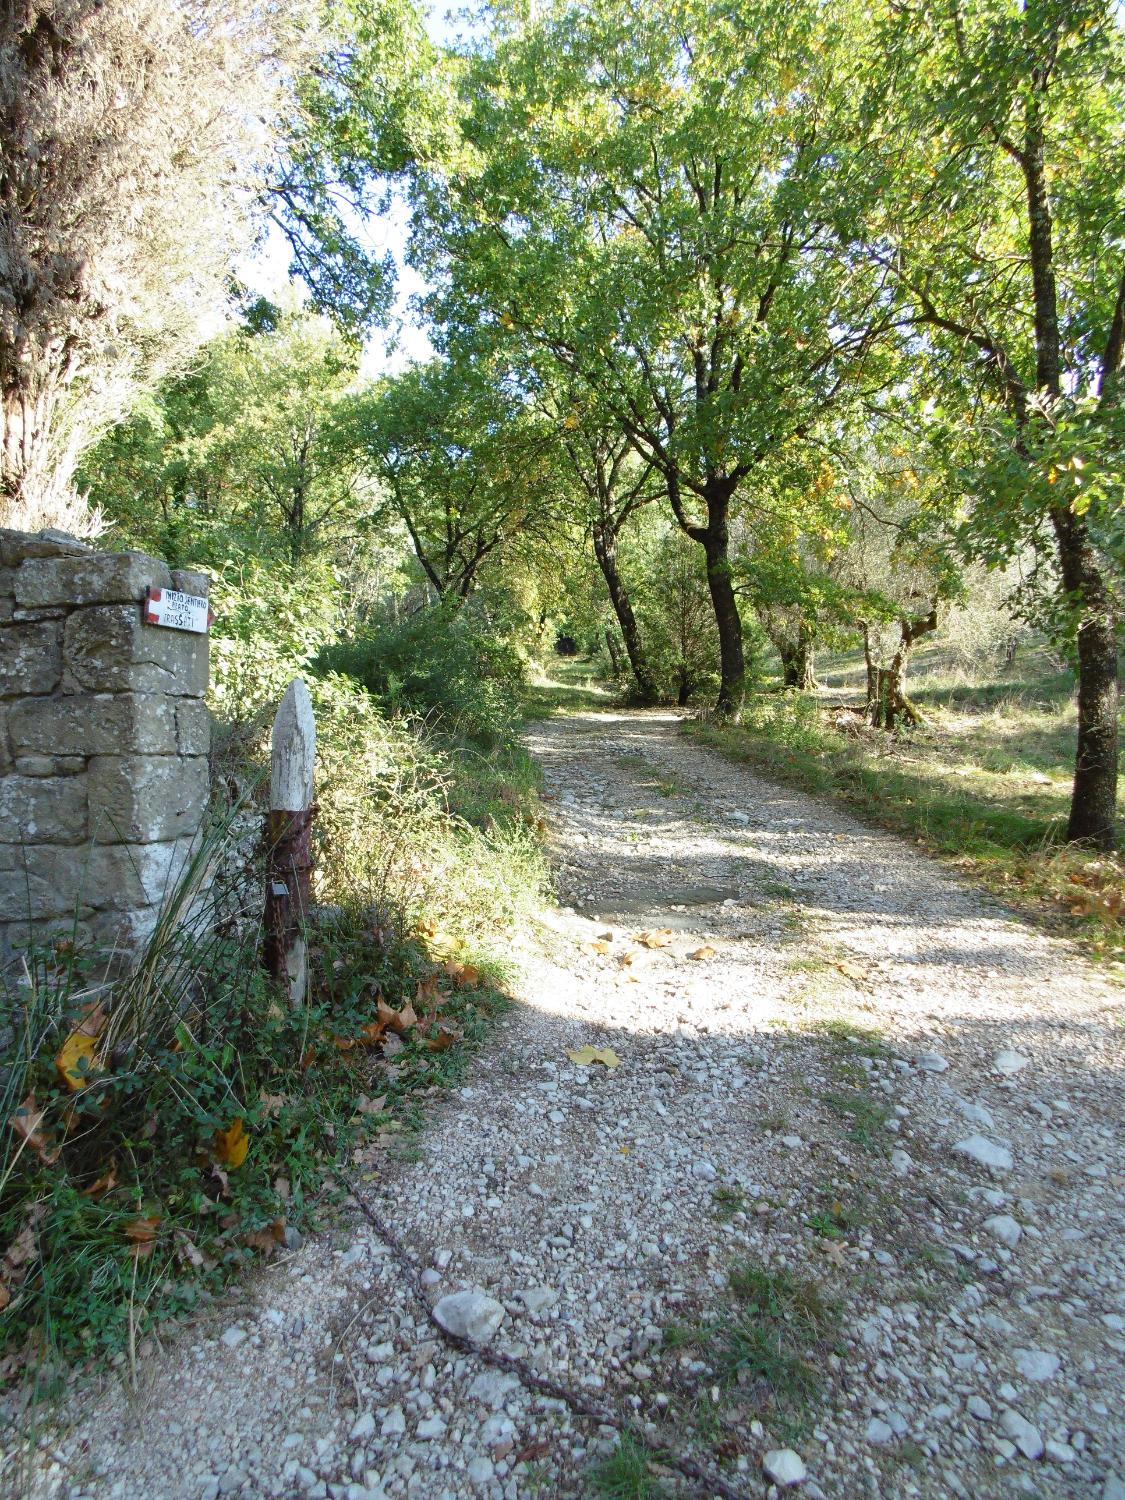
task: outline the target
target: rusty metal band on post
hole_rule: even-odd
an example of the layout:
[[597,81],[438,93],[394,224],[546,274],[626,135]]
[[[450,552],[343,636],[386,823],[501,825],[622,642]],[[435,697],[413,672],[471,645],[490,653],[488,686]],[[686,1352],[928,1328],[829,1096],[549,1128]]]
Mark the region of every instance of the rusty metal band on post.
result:
[[287,957],[310,907],[312,869],[311,826],[318,809],[315,803],[303,811],[270,810],[266,822],[267,870],[265,912],[265,959],[267,971],[278,981],[285,980]]

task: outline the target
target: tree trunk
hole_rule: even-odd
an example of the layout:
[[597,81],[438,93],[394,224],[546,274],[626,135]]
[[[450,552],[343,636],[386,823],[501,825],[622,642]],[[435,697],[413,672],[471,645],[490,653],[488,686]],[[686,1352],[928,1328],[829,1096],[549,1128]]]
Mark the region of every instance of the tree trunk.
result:
[[870,721],[874,727],[894,732],[902,723],[913,726],[921,723],[921,715],[905,694],[905,686],[907,667],[913,647],[919,638],[937,629],[938,620],[936,602],[926,617],[900,620],[900,640],[889,665],[883,668],[875,662],[871,651],[868,625],[864,625],[864,642],[867,671],[867,708]]
[[599,526],[594,529],[593,539],[595,554],[606,583],[611,603],[619,625],[640,701],[649,704],[657,702],[660,696],[659,689],[648,665],[633,609],[618,567],[616,540],[605,528]]
[[805,691],[815,690],[817,686],[815,675],[815,644],[813,634],[808,625],[802,622],[795,642],[782,639],[774,642],[781,658],[784,687]]
[[623,664],[619,646],[611,628],[606,626],[605,639],[611,662],[611,668],[615,676],[619,677],[624,675]]
[[704,542],[709,590],[716,621],[720,651],[720,685],[716,709],[721,716],[737,721],[741,714],[745,699],[745,664],[741,620],[732,580],[729,558],[729,540],[724,503],[721,521],[712,520],[707,529]]
[[1077,629],[1078,683],[1078,738],[1074,780],[1067,838],[1107,852],[1115,848],[1118,746],[1118,695],[1116,623],[1110,595],[1084,522],[1065,508],[1053,511],[1052,520],[1057,540],[1063,584],[1069,597],[1081,599],[1081,618]]

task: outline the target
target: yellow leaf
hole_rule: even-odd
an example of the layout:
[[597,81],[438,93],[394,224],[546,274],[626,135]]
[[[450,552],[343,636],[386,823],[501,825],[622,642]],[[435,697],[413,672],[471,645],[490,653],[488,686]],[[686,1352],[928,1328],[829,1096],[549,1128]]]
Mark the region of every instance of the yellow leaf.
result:
[[620,1065],[620,1060],[612,1048],[596,1048],[587,1043],[582,1048],[574,1049],[567,1049],[567,1055],[570,1060],[580,1066],[589,1066],[595,1063],[601,1063],[608,1069],[614,1069]]
[[1049,471],[1047,477],[1048,484],[1053,485],[1056,483],[1058,475],[1057,474],[1057,470],[1053,466]]
[[582,945],[582,951],[596,955],[603,955],[609,952],[610,948],[610,944],[603,940],[595,940]]
[[716,956],[717,951],[711,945],[703,945],[698,949],[691,952],[687,955],[689,959],[696,960],[705,960]]
[[647,947],[653,949],[657,949],[667,946],[673,939],[672,929],[667,928],[655,930],[648,930],[635,935],[635,940]]
[[248,1151],[249,1139],[245,1132],[243,1120],[237,1117],[226,1129],[215,1132],[215,1154],[219,1161],[232,1169],[240,1166],[245,1159]]
[[97,1038],[77,1029],[65,1041],[55,1059],[56,1068],[63,1083],[72,1092],[78,1091],[86,1085],[97,1068],[96,1055]]
[[858,984],[867,979],[867,970],[848,960],[834,961],[834,966],[846,977]]

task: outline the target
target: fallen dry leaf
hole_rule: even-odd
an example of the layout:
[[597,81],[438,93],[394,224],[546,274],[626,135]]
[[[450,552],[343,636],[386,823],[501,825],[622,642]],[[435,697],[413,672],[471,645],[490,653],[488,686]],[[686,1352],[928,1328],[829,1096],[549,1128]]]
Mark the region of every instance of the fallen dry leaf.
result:
[[160,1221],[160,1215],[139,1216],[128,1222],[124,1227],[124,1234],[131,1246],[131,1252],[136,1259],[146,1258],[152,1254],[155,1248],[156,1231]]
[[38,1108],[34,1093],[30,1093],[9,1118],[8,1123],[12,1130],[34,1151],[44,1165],[50,1165],[57,1161],[61,1152],[61,1145],[56,1144],[42,1126],[46,1111]]
[[860,983],[866,980],[868,976],[868,971],[859,965],[847,960],[834,961],[834,966],[846,977],[856,983]]
[[635,950],[627,950],[619,956],[617,962],[620,967],[627,967],[632,964],[636,956]]
[[437,992],[439,980],[437,970],[423,978],[418,980],[415,998],[423,1007],[433,999]]
[[846,1254],[847,1246],[845,1242],[833,1240],[822,1240],[818,1243],[820,1249],[833,1264],[840,1268],[847,1268]]
[[285,1240],[285,1220],[278,1218],[269,1226],[259,1230],[246,1232],[242,1237],[242,1243],[249,1248],[256,1249],[266,1256],[272,1255]]
[[356,1099],[355,1110],[362,1115],[380,1115],[386,1107],[387,1095],[383,1094],[374,1100],[362,1094]]
[[709,945],[705,944],[698,949],[688,953],[687,957],[692,960],[703,961],[715,957],[718,951]]
[[249,1138],[245,1131],[243,1120],[237,1117],[227,1128],[216,1132],[214,1139],[215,1154],[219,1161],[231,1169],[241,1166],[247,1155],[249,1144]]
[[117,1174],[118,1170],[116,1161],[89,1186],[81,1191],[83,1196],[98,1197],[112,1190],[117,1184],[118,1178]]
[[593,955],[602,955],[607,954],[610,950],[610,943],[604,940],[595,940],[581,944],[582,951]]
[[453,958],[444,963],[444,970],[448,977],[461,986],[467,988],[476,988],[480,981],[479,971],[475,966],[461,963]]
[[422,1044],[426,1049],[437,1052],[446,1050],[456,1042],[461,1040],[461,1033],[456,1029],[445,1024],[441,1023],[435,1036],[423,1038]]
[[400,1036],[417,1024],[418,1016],[412,1004],[408,1002],[397,1011],[380,998],[377,1010],[379,1026],[390,1028]]
[[580,1066],[590,1066],[596,1063],[600,1063],[610,1070],[614,1069],[620,1065],[620,1059],[612,1048],[596,1048],[588,1043],[577,1049],[567,1049],[566,1054],[570,1060]]
[[97,1039],[108,1020],[104,1005],[96,1004],[89,1008],[82,1021],[66,1039],[55,1058],[55,1066],[62,1082],[72,1093],[85,1087],[101,1066],[97,1056]]
[[648,930],[635,934],[635,941],[651,949],[658,949],[666,946],[673,941],[673,932],[671,928]]
[[176,1255],[179,1259],[197,1269],[202,1268],[205,1263],[205,1257],[182,1230],[177,1230],[175,1236],[177,1247]]

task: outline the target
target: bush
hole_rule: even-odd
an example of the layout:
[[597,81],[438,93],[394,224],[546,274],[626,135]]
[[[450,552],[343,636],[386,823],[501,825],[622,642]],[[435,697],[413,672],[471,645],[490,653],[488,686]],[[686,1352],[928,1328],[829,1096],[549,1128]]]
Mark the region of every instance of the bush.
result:
[[488,749],[513,737],[520,713],[526,678],[522,661],[513,646],[492,636],[466,612],[437,607],[421,611],[400,624],[383,626],[367,635],[324,647],[314,661],[317,672],[342,672],[364,686],[388,711],[418,714],[436,725],[447,739],[466,739]]

